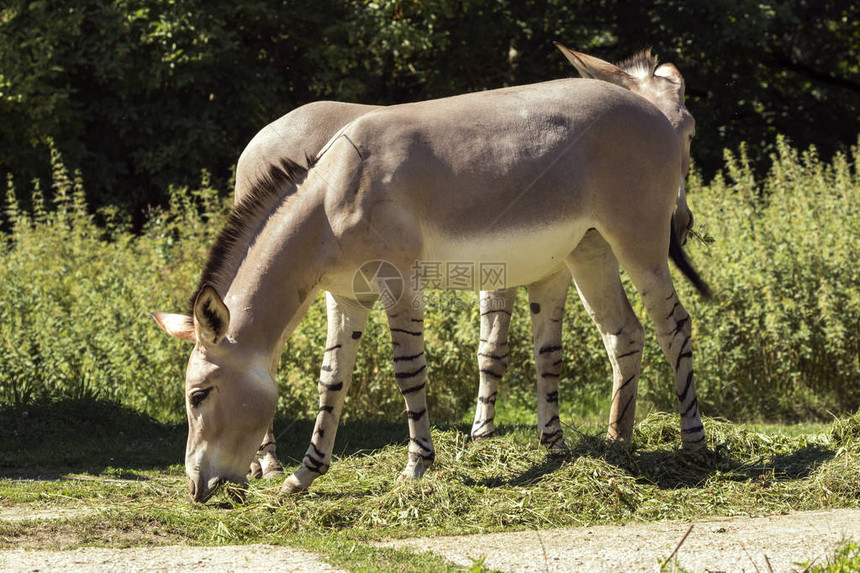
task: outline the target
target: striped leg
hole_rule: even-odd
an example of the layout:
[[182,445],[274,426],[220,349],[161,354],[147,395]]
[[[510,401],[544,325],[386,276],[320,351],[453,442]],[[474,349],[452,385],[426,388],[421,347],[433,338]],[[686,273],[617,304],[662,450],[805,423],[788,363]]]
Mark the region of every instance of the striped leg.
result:
[[273,422],[272,420],[254,459],[251,464],[250,478],[256,478],[275,479],[283,476],[283,468],[276,458],[276,444],[273,429]]
[[538,413],[538,432],[540,443],[546,446],[551,453],[559,454],[566,453],[568,449],[564,442],[559,413],[559,399],[558,384],[562,368],[562,323],[566,294],[570,284],[570,276],[563,270],[528,286],[533,332],[537,387]]
[[474,441],[490,437],[495,434],[494,418],[495,412],[495,405],[499,383],[507,368],[508,349],[507,336],[517,289],[510,288],[496,291],[481,291],[480,296],[481,321],[480,340],[478,351],[479,383],[479,391],[475,416],[470,435]]
[[[401,474],[401,478],[420,478],[435,459],[435,451],[431,440],[429,419],[426,401],[427,365],[424,352],[423,321],[423,307],[414,308],[407,296],[387,310],[392,341],[395,379],[399,389],[405,400],[410,439],[408,464]],[[411,300],[421,300],[419,293],[419,297]]]
[[664,264],[659,268],[643,272],[627,269],[642,298],[649,315],[656,325],[658,341],[667,359],[674,370],[676,391],[680,406],[681,424],[681,435],[684,447],[695,448],[703,446],[705,442],[705,434],[699,411],[693,378],[691,332],[691,318],[682,305],[674,289],[668,266]]
[[607,438],[612,441],[629,442],[632,438],[635,415],[637,390],[644,342],[644,330],[632,309],[620,280],[618,263],[609,246],[596,231],[590,231],[566,261],[573,275],[581,300],[600,332],[611,363],[613,375],[613,389]]
[[318,388],[320,397],[319,408],[310,445],[298,470],[286,479],[282,488],[282,493],[293,493],[306,490],[314,479],[327,471],[330,465],[334,442],[346,394],[350,385],[354,362],[369,312],[367,308],[354,301],[327,293],[326,301],[327,305],[328,327],[326,345]]

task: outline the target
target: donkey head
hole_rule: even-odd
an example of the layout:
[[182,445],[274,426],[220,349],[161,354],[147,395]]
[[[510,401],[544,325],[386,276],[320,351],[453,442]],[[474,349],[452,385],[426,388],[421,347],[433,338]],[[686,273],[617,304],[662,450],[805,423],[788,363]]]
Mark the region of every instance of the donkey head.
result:
[[686,241],[687,235],[693,224],[693,217],[687,205],[684,184],[684,180],[690,168],[690,146],[695,133],[695,121],[685,106],[685,83],[679,71],[672,63],[658,65],[658,58],[652,55],[650,50],[644,51],[621,63],[617,66],[597,58],[571,50],[556,42],[556,46],[574,66],[582,77],[606,81],[625,88],[646,99],[658,108],[667,118],[677,133],[682,152],[681,181],[673,217],[673,225],[678,237],[682,244]]
[[170,335],[196,344],[187,364],[185,385],[186,409],[189,429],[185,460],[187,481],[192,501],[205,502],[222,483],[229,482],[244,485],[248,468],[274,414],[277,400],[277,387],[268,370],[237,351],[235,342],[227,336],[231,313],[212,286],[206,285],[200,289],[194,303],[192,316],[163,313],[150,313],[156,322]]

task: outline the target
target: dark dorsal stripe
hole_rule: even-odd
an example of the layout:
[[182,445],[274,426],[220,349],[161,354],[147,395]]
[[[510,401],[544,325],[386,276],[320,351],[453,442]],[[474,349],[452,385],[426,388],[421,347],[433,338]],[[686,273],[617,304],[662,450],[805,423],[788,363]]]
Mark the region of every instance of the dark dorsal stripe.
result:
[[259,179],[257,185],[233,209],[224,228],[220,232],[211,247],[197,288],[190,302],[190,314],[192,314],[194,302],[203,286],[210,283],[223,296],[226,283],[234,277],[226,275],[236,262],[231,255],[234,250],[247,243],[255,228],[259,228],[280,201],[294,193],[296,185],[304,179],[308,171],[313,165],[315,159],[306,156],[307,168],[285,157],[279,163],[269,166],[268,173]]

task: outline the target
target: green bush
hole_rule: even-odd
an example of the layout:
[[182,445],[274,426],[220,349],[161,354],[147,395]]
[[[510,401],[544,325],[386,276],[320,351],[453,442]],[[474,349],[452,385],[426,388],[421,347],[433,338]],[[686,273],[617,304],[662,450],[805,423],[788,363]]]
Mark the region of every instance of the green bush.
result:
[[[743,148],[738,155],[726,153],[726,170],[707,186],[696,173],[689,180],[689,203],[715,241],[707,249],[695,240],[688,250],[716,294],[712,301],[702,301],[679,276],[676,281],[680,296],[693,317],[696,379],[703,411],[709,415],[749,419],[827,418],[829,412],[852,412],[860,406],[860,336],[860,301],[856,239],[860,234],[860,147],[823,165],[813,149],[800,154],[779,138],[768,178],[755,179]],[[165,336],[146,314],[149,310],[184,311],[209,248],[230,207],[209,184],[206,173],[198,189],[173,188],[168,208],[151,210],[141,233],[133,235],[126,220],[114,210],[104,208],[94,216],[87,212],[80,174],[69,174],[54,150],[52,193],[32,187],[32,209],[20,208],[10,179],[5,210],[9,233],[0,235],[0,402],[21,404],[42,398],[97,396],[114,399],[163,420],[181,421],[184,415],[181,387],[189,345]],[[478,305],[476,293],[430,291],[434,299],[426,314],[430,409],[433,421],[458,420],[471,413],[477,390]],[[606,415],[610,393],[610,370],[600,338],[572,289],[565,320],[566,369],[560,385],[565,419]],[[373,311],[363,340],[346,409],[348,417],[400,419],[404,404],[394,385],[389,336],[382,310]],[[280,413],[310,418],[316,411],[318,377],[326,333],[324,300],[320,295],[286,346],[279,371]],[[512,404],[533,422],[535,405],[531,331],[525,293],[521,288],[512,323],[510,369],[500,391],[499,407],[510,409]],[[650,409],[677,410],[673,381],[636,292],[630,298],[647,331],[640,394],[640,415]]]
[[111,224],[100,228],[86,209],[80,175],[70,178],[56,150],[52,153],[53,205],[50,209],[37,184],[32,195],[33,212],[25,212],[17,205],[14,187],[9,179],[6,212],[12,232],[2,237],[2,265],[0,271],[0,329],[0,399],[5,402],[26,403],[40,398],[98,396],[116,400],[160,417],[182,419],[183,352],[153,328],[146,311],[181,307],[188,295],[188,284],[214,234],[208,223],[215,190],[175,191],[168,210],[153,211],[142,236],[131,235],[123,218],[110,210],[101,214]]
[[738,155],[726,152],[726,173],[705,187],[696,177],[690,183],[691,206],[716,239],[707,257],[696,257],[718,295],[708,304],[688,295],[684,299],[693,302],[698,379],[709,413],[748,417],[781,418],[829,418],[828,411],[852,411],[860,405],[860,265],[857,239],[860,235],[860,145],[852,148],[850,157],[838,153],[829,165],[822,164],[814,147],[800,154],[783,139],[778,137],[770,171],[765,179],[756,182],[743,146]]

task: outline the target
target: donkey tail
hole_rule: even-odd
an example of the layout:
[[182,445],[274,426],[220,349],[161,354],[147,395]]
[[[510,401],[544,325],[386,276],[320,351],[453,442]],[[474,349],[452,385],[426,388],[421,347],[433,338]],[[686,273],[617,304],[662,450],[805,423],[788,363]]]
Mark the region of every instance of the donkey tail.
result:
[[671,230],[670,237],[669,256],[676,266],[693,285],[705,299],[711,298],[711,290],[692,265],[684,252],[673,226],[670,226]]

